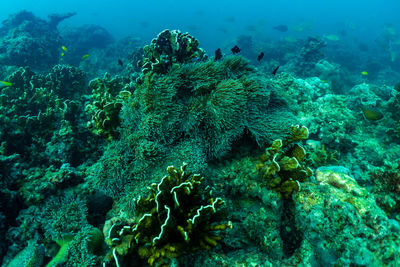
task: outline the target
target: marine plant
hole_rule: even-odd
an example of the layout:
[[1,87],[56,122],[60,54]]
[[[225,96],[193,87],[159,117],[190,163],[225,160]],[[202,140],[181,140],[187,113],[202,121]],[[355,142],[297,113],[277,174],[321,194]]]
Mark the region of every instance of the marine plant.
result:
[[261,156],[260,161],[256,166],[256,167],[260,172],[266,183],[269,187],[280,193],[283,197],[288,198],[293,192],[301,189],[301,182],[305,182],[312,174],[312,170],[307,165],[306,156],[306,152],[300,141],[306,140],[308,137],[308,129],[304,126],[297,125],[292,127],[292,132],[285,140],[279,139],[272,142],[271,146],[266,149],[265,153]]
[[153,184],[148,189],[150,194],[146,197],[140,196],[135,202],[135,218],[128,218],[114,217],[106,222],[103,231],[106,237],[106,242],[111,249],[104,261],[109,262],[114,262],[116,266],[122,266],[122,262],[136,255],[145,260],[152,266],[169,266],[172,259],[177,257],[183,253],[203,249],[213,249],[222,238],[218,233],[232,227],[232,222],[219,223],[221,216],[221,207],[225,202],[219,197],[213,198],[210,188],[202,186],[203,177],[197,174],[193,174],[186,170],[187,164],[183,163],[180,170],[170,165],[167,169],[168,175],[162,178],[158,184]]

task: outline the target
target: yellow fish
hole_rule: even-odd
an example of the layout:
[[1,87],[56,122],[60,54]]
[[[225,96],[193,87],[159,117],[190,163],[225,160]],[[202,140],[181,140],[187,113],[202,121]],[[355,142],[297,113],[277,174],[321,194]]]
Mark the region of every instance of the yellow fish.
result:
[[4,88],[5,87],[12,86],[12,83],[4,81],[0,81],[0,89]]
[[61,56],[64,56],[64,52],[63,53],[62,51]]
[[62,50],[67,51],[67,48],[65,46],[61,46]]
[[370,121],[377,121],[383,118],[383,114],[378,110],[374,108],[362,107],[361,106],[362,113],[363,111],[364,118]]
[[82,56],[82,60],[84,60],[88,58],[89,56],[89,54],[86,54]]
[[367,71],[362,71],[361,74],[365,76],[369,74],[368,73]]

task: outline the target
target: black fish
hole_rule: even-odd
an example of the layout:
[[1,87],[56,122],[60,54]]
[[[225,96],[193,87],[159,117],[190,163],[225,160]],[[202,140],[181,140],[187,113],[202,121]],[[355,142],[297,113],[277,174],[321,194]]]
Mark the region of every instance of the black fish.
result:
[[283,32],[284,32],[288,31],[288,27],[285,25],[279,25],[272,28],[276,30],[278,31]]
[[123,66],[123,63],[121,59],[118,59],[118,64],[121,66]]
[[222,57],[222,53],[220,48],[218,48],[215,52],[214,62],[215,61],[217,61],[221,59]]
[[264,52],[262,52],[258,55],[257,60],[260,61],[264,56]]
[[279,68],[279,66],[278,66],[273,70],[272,75],[274,75],[275,76]]
[[239,53],[241,51],[239,47],[236,45],[231,49],[231,50],[233,54]]

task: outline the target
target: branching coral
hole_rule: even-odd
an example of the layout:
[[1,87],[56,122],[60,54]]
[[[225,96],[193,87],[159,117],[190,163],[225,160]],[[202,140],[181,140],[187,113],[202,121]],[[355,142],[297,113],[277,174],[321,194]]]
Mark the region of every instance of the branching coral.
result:
[[213,198],[209,189],[202,189],[201,184],[203,178],[199,175],[186,171],[186,163],[179,170],[172,166],[167,168],[168,176],[163,177],[159,184],[152,184],[149,195],[145,198],[141,196],[136,201],[136,219],[124,220],[120,218],[113,218],[106,222],[103,232],[106,237],[106,243],[110,246],[111,250],[105,261],[114,261],[117,266],[132,253],[136,253],[141,259],[145,259],[151,266],[155,265],[160,266],[168,265],[171,259],[179,256],[184,252],[202,249],[210,249],[216,246],[222,238],[216,233],[232,227],[231,222],[219,224],[220,208],[225,202],[220,198]]
[[301,189],[301,185],[300,182],[304,182],[308,177],[312,175],[312,170],[306,166],[305,156],[306,158],[306,152],[302,145],[298,142],[308,138],[308,130],[305,126],[300,127],[297,125],[292,127],[292,134],[284,141],[280,139],[275,140],[262,156],[257,166],[261,174],[266,181],[267,185],[283,195],[286,198],[290,196],[293,192]]

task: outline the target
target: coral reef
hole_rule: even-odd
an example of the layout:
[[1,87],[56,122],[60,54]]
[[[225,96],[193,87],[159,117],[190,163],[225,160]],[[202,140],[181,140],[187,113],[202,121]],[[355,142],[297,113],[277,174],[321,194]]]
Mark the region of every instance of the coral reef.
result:
[[[84,91],[85,77],[82,72],[72,67],[58,65],[48,74],[36,74],[29,68],[20,68],[6,78],[11,82],[12,86],[0,88],[0,103],[1,117],[0,136],[8,155],[16,153],[20,155],[22,160],[33,163],[53,161],[60,162],[60,155],[55,155],[50,151],[57,152],[49,147],[68,140],[62,147],[69,153],[62,157],[84,156],[68,160],[75,165],[86,158],[85,154],[96,141],[83,129],[79,125],[85,124],[87,119],[81,111],[81,95]],[[55,140],[53,135],[66,137]],[[43,153],[48,148],[48,155]]]
[[373,191],[376,195],[378,205],[387,212],[388,215],[392,216],[397,216],[397,219],[400,219],[399,215],[400,211],[400,201],[399,197],[400,189],[400,161],[392,162],[386,161],[384,166],[375,169],[370,171],[369,174],[370,178],[374,185],[374,189]]
[[138,66],[142,68],[142,73],[145,74],[150,71],[157,73],[164,74],[173,66],[179,64],[188,63],[196,61],[201,61],[207,58],[204,50],[198,47],[199,43],[196,39],[187,33],[182,33],[177,30],[163,30],[156,38],[151,41],[151,44],[144,47],[144,55],[142,60],[138,62]]
[[0,60],[2,64],[20,66],[22,67],[29,66],[36,69],[44,69],[57,63],[59,56],[59,48],[61,45],[61,37],[57,29],[57,25],[63,20],[75,15],[72,13],[61,15],[51,15],[49,21],[44,20],[37,17],[32,13],[27,11],[22,11],[13,15],[3,22],[3,25],[0,29]]
[[120,123],[119,113],[125,100],[126,100],[132,95],[129,86],[129,81],[125,78],[117,76],[112,78],[106,73],[103,78],[97,78],[89,82],[89,87],[92,91],[91,100],[92,98],[92,103],[86,105],[85,110],[92,116],[92,120],[88,123],[88,127],[96,134],[105,136],[109,139],[117,137],[118,133],[117,128],[119,127]]
[[267,148],[256,167],[260,172],[269,187],[280,193],[283,197],[288,198],[295,191],[301,190],[301,182],[305,182],[312,174],[312,170],[306,166],[305,159],[307,153],[299,141],[306,140],[308,137],[308,129],[304,126],[297,125],[292,127],[291,135],[285,140],[278,139],[272,142],[271,146]]
[[104,183],[105,190],[110,192],[111,187],[114,193],[128,188],[119,186],[148,176],[149,171],[155,171],[155,166],[159,166],[158,173],[168,165],[186,162],[196,170],[204,170],[206,161],[220,157],[229,152],[240,139],[249,139],[251,143],[260,146],[286,135],[289,128],[295,121],[285,102],[274,89],[269,86],[269,80],[258,73],[241,57],[233,56],[218,62],[211,61],[188,64],[183,64],[178,68],[173,68],[168,74],[162,75],[150,72],[143,76],[143,82],[137,86],[130,99],[121,109],[121,140],[109,147],[104,156],[96,176],[100,184]]
[[177,257],[187,251],[194,251],[200,249],[210,249],[216,246],[221,237],[215,233],[232,227],[231,222],[221,224],[217,222],[220,215],[220,206],[225,203],[220,197],[213,198],[209,189],[203,189],[202,183],[203,177],[186,170],[187,165],[184,163],[179,170],[172,166],[167,168],[168,176],[163,177],[159,184],[152,184],[148,197],[139,197],[135,202],[135,218],[126,219],[115,217],[106,222],[103,230],[106,237],[106,242],[110,247],[111,251],[105,261],[113,261],[119,267],[124,257],[135,252],[142,259],[146,260],[151,266],[169,266],[171,259]]
[[400,239],[398,222],[388,219],[383,211],[376,205],[374,197],[368,193],[366,189],[360,187],[352,177],[344,172],[350,172],[342,167],[328,167],[316,170],[316,179],[319,184],[305,183],[300,191],[293,194],[296,207],[296,221],[305,237],[302,247],[309,245],[308,249],[312,256],[309,262],[301,261],[305,264],[331,266],[337,265],[382,266],[399,263],[400,257],[398,250]]
[[93,49],[103,49],[114,42],[114,39],[110,33],[104,28],[98,25],[88,24],[77,27],[70,27],[61,31],[60,34],[62,38],[62,44],[68,49],[63,57],[63,61],[69,64],[75,65],[79,64],[82,60],[82,56],[89,53]]
[[294,72],[298,75],[307,77],[312,76],[315,66],[324,56],[322,52],[322,48],[326,47],[327,45],[326,41],[319,37],[308,37],[300,51],[294,59],[286,64],[288,69],[292,70]]

